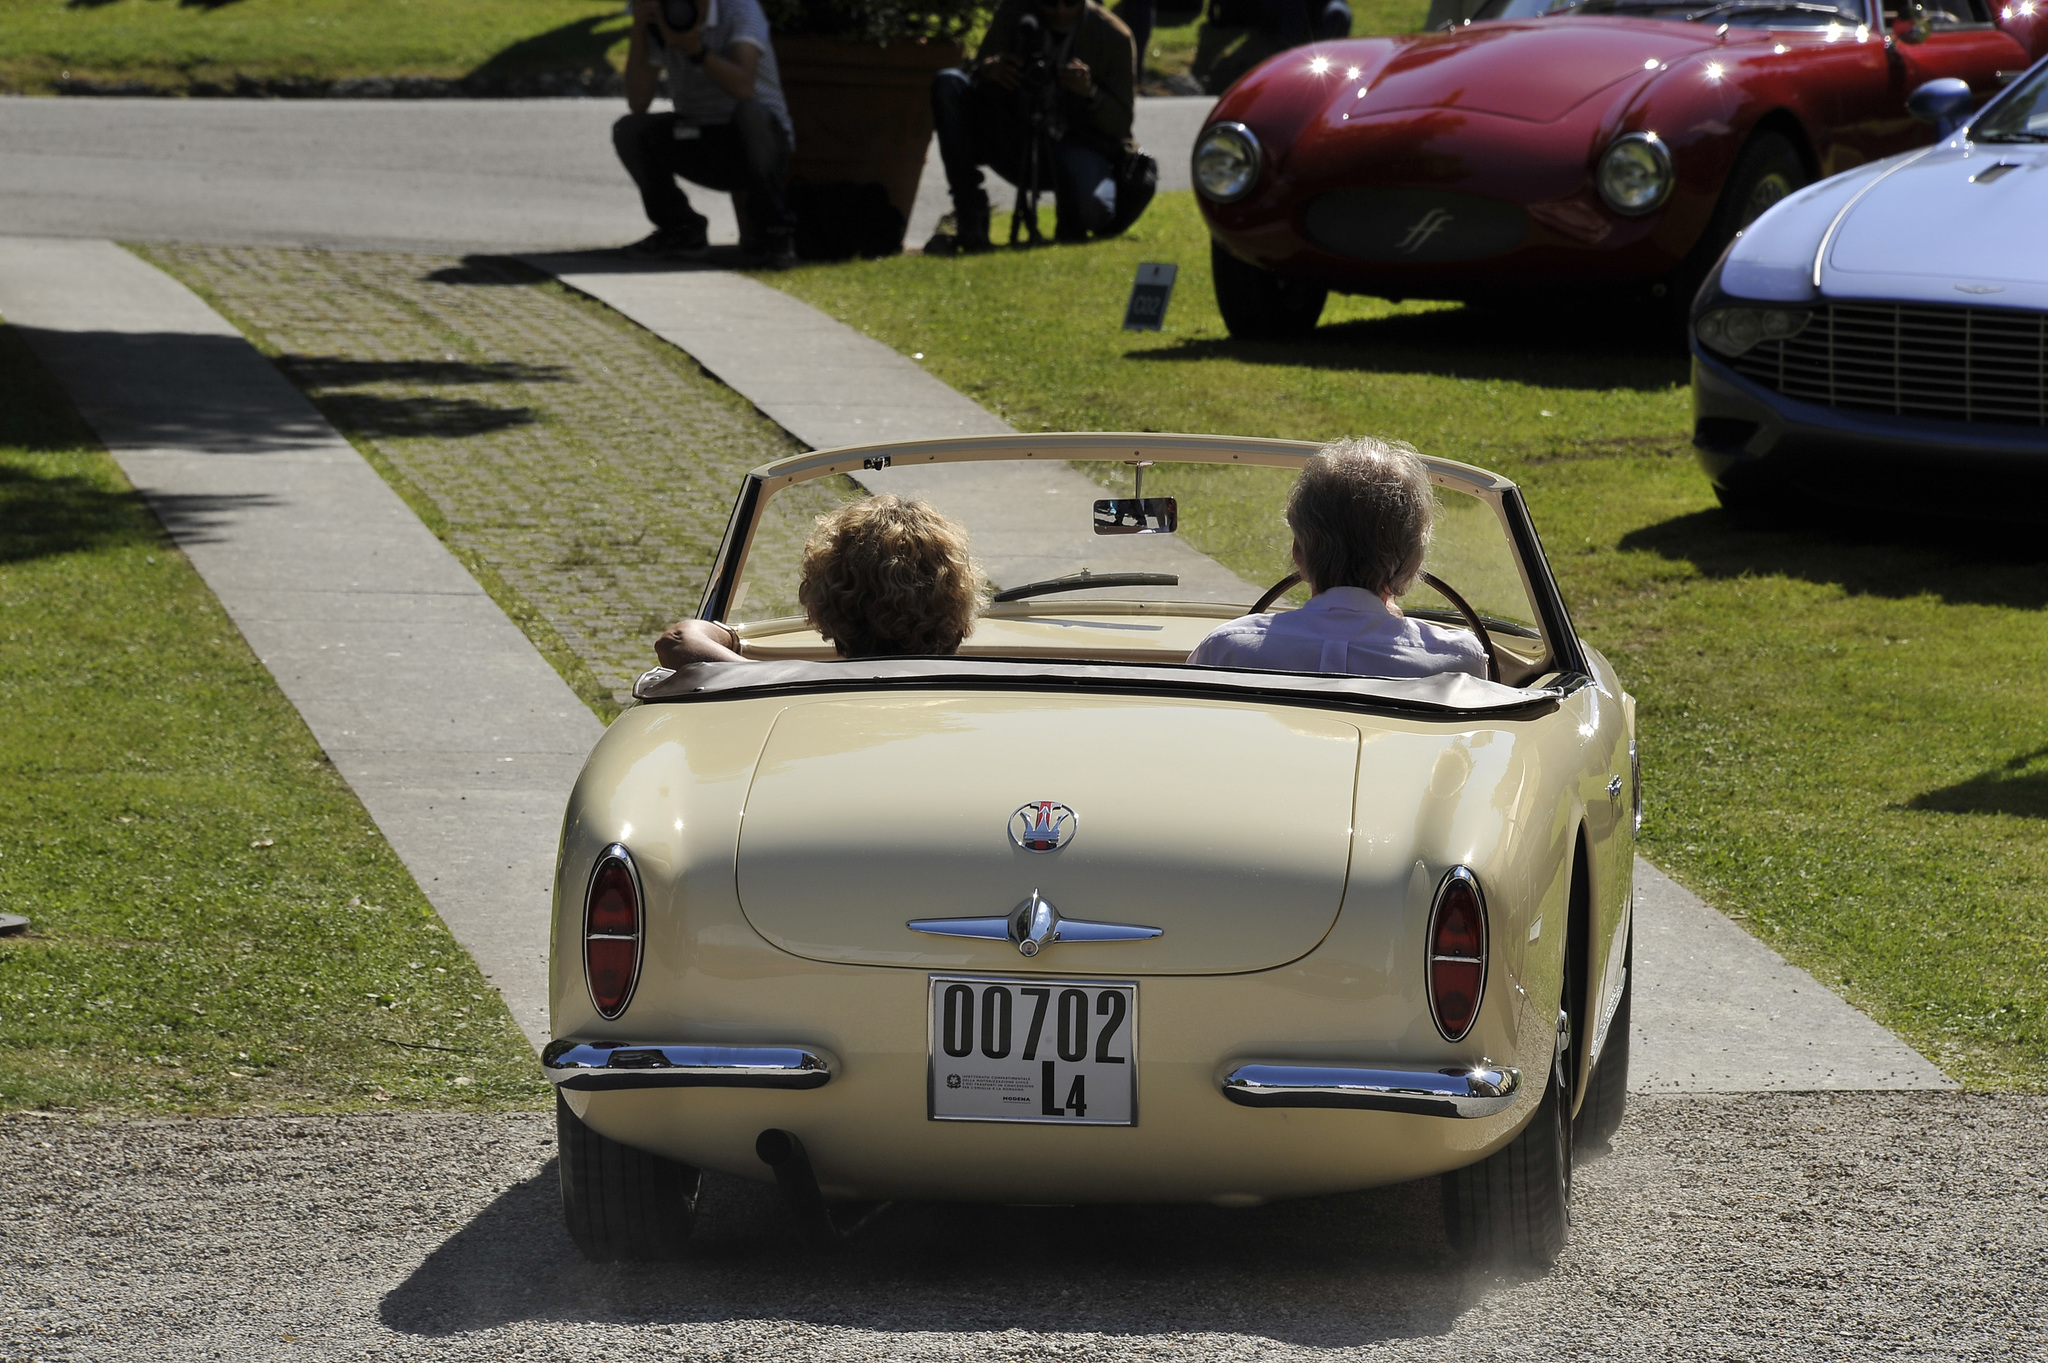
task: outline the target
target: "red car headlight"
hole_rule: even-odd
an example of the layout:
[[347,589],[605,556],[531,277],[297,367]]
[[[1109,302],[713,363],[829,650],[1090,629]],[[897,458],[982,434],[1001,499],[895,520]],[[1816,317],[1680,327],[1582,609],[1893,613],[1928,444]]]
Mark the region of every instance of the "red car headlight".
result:
[[1676,181],[1670,151],[1654,132],[1629,132],[1615,139],[1601,157],[1596,174],[1596,185],[1603,201],[1616,213],[1630,217],[1648,214],[1663,205]]
[[637,981],[643,938],[642,894],[637,870],[625,846],[616,843],[606,848],[594,867],[587,890],[584,923],[584,953],[587,985],[598,1014],[609,1020],[620,1016],[630,999]]
[[1262,151],[1258,139],[1247,126],[1234,122],[1222,122],[1205,129],[1198,140],[1192,155],[1192,176],[1196,187],[1206,198],[1219,203],[1234,202],[1248,195],[1257,183],[1261,169]]
[[1466,1036],[1476,1019],[1486,982],[1488,929],[1484,899],[1476,879],[1468,868],[1456,865],[1445,876],[1435,895],[1428,928],[1427,990],[1435,1025],[1446,1040],[1455,1042]]

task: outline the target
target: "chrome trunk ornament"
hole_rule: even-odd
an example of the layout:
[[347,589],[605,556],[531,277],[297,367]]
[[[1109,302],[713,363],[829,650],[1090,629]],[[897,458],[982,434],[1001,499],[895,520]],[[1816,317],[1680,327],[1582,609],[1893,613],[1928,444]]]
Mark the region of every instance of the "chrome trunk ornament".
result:
[[1055,942],[1101,942],[1146,940],[1163,935],[1163,929],[1143,925],[1111,923],[1064,918],[1036,889],[1007,916],[1001,917],[948,918],[908,920],[906,928],[927,934],[987,940],[1009,940],[1027,958],[1035,956]]

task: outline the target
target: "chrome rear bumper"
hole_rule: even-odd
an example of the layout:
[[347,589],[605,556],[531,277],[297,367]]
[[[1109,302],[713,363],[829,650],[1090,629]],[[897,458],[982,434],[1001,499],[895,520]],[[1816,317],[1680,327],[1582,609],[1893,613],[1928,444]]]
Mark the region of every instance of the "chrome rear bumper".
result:
[[1267,1064],[1253,1063],[1239,1066],[1221,1079],[1223,1095],[1239,1105],[1264,1108],[1338,1108],[1388,1111],[1456,1118],[1475,1118],[1495,1115],[1510,1108],[1520,1093],[1520,1070],[1483,1063],[1470,1069],[1416,1070]]
[[562,1038],[548,1044],[541,1056],[546,1079],[561,1088],[581,1091],[694,1087],[730,1087],[804,1090],[818,1088],[829,1082],[834,1068],[830,1058],[817,1051],[793,1047],[680,1045],[622,1042],[581,1042]]

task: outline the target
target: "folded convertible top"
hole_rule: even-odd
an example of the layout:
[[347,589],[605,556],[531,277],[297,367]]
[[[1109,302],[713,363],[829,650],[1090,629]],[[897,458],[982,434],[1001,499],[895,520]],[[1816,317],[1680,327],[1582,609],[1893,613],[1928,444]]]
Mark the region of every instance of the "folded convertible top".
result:
[[1422,679],[1396,679],[1173,665],[1114,664],[1049,660],[994,660],[950,655],[819,661],[704,662],[673,670],[659,667],[641,675],[632,693],[640,701],[666,703],[857,690],[1018,690],[1201,696],[1441,717],[1527,718],[1550,710],[1584,679],[1572,674],[1541,688],[1517,688],[1455,672]]

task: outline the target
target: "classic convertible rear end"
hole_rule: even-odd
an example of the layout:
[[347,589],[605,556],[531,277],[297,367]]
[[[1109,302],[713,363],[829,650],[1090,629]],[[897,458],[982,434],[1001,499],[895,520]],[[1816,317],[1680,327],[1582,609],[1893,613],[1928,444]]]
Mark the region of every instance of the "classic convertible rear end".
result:
[[[1187,667],[1186,652],[1210,625],[1248,609],[1218,568],[1218,600],[1157,600],[1106,587],[993,605],[957,656],[829,662],[800,619],[743,619],[749,548],[768,544],[766,498],[798,485],[887,465],[1021,461],[1055,493],[1078,475],[1108,486],[1135,463],[1191,510],[1210,477],[1296,467],[1310,448],[1273,442],[1106,436],[1001,438],[800,456],[754,474],[703,613],[733,620],[761,661],[654,671],[590,757],[567,812],[557,888],[549,1075],[562,1094],[564,1188],[572,1230],[595,1257],[673,1254],[687,1233],[699,1168],[780,1180],[823,1226],[830,1200],[1197,1201],[1242,1205],[1443,1174],[1461,1240],[1544,1260],[1562,1239],[1574,1108],[1603,1135],[1618,1118],[1626,1074],[1626,972],[1633,820],[1632,701],[1570,629],[1514,488],[1476,469],[1432,463],[1448,513],[1431,563],[1463,575],[1506,682],[1455,675],[1412,681]],[[1452,613],[1434,597],[1406,602],[1411,613]],[[917,489],[961,499],[960,482]]]

